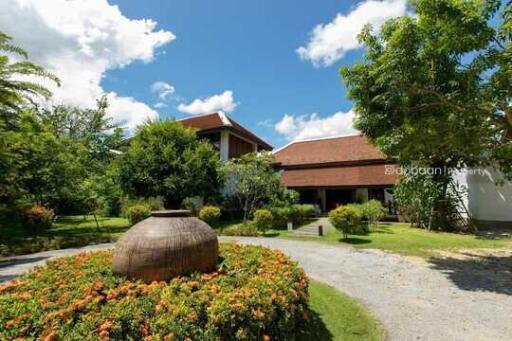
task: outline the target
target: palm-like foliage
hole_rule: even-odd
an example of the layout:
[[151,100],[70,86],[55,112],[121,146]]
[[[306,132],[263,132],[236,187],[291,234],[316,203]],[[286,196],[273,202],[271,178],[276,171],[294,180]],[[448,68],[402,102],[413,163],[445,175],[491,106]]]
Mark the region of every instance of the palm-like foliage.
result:
[[[12,37],[0,32],[0,120],[9,125],[13,125],[17,120],[16,118],[21,108],[27,104],[34,104],[34,99],[38,97],[49,98],[52,94],[48,89],[41,85],[28,80],[25,76],[35,76],[51,80],[60,86],[60,80],[54,75],[48,72],[43,68],[28,61],[28,55],[23,49],[10,43]],[[9,55],[19,56],[21,61],[11,61]]]

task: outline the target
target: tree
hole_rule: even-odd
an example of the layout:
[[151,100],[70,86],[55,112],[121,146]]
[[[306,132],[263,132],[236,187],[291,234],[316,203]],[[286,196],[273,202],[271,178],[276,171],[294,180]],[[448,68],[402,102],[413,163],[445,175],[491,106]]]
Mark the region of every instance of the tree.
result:
[[59,79],[54,75],[48,72],[43,68],[28,61],[28,55],[23,49],[10,43],[12,38],[0,31],[0,52],[17,56],[23,58],[23,61],[11,62],[7,55],[0,55],[0,119],[5,127],[10,128],[16,126],[19,119],[19,114],[22,108],[28,104],[35,104],[34,100],[38,97],[48,98],[52,95],[48,89],[41,85],[28,80],[27,77],[36,77],[50,80],[60,85]]
[[253,153],[244,155],[240,158],[228,160],[222,167],[221,173],[222,173],[225,185],[224,194],[227,197],[235,197],[244,213],[243,219],[245,224],[249,217],[258,206],[274,197],[279,190],[280,182],[278,174],[272,165],[273,156],[269,154],[258,154]]
[[[348,88],[348,97],[355,101],[356,120],[355,125],[360,130],[389,157],[398,160],[402,165],[432,168],[432,179],[436,185],[435,211],[440,213],[436,225],[443,226],[450,223],[446,218],[444,207],[451,178],[450,170],[489,165],[500,165],[506,176],[512,177],[512,148],[510,134],[512,121],[511,110],[511,94],[510,21],[504,20],[501,27],[493,27],[491,19],[495,17],[500,7],[501,1],[416,0],[410,3],[416,13],[416,17],[406,16],[389,20],[383,25],[378,34],[373,34],[370,26],[365,27],[358,37],[367,49],[363,62],[343,67],[340,71]],[[505,15],[510,16],[510,1],[505,8]]]
[[108,116],[107,112],[108,104],[106,97],[104,96],[97,100],[97,107],[92,109],[88,108],[84,109],[76,107],[63,105],[58,105],[51,108],[41,108],[37,113],[43,124],[47,126],[57,138],[69,139],[81,144],[86,148],[88,153],[87,168],[89,174],[94,175],[98,173],[104,173],[105,169],[112,160],[112,150],[118,149],[122,146],[124,138],[122,129],[112,122],[112,118]]
[[140,127],[133,138],[127,151],[120,157],[120,181],[124,191],[132,196],[145,197],[152,197],[161,196],[165,198],[167,206],[178,206],[185,198],[199,195],[206,199],[215,196],[220,186],[217,172],[217,168],[220,161],[219,156],[212,145],[206,141],[198,139],[193,129],[185,127],[179,122],[174,120],[164,120],[151,123],[147,123]]
[[83,146],[68,139],[58,139],[38,118],[33,111],[21,112],[17,130],[3,131],[0,138],[0,169],[6,174],[0,178],[0,196],[7,206],[18,206],[27,203],[34,203],[54,208],[67,201],[78,192],[78,185],[85,175],[83,162],[86,150]]

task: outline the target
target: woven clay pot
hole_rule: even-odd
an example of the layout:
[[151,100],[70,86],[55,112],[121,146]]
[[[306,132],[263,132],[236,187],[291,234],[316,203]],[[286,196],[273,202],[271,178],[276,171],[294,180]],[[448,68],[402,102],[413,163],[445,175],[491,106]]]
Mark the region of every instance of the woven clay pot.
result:
[[123,275],[133,279],[139,279],[148,283],[152,281],[167,281],[174,277],[195,272],[208,272],[215,269],[218,257],[218,242],[217,235],[209,225],[194,217],[190,217],[190,212],[183,210],[171,210],[169,211],[154,211],[152,216],[134,225],[118,240],[115,246],[113,256],[113,271],[117,274]]

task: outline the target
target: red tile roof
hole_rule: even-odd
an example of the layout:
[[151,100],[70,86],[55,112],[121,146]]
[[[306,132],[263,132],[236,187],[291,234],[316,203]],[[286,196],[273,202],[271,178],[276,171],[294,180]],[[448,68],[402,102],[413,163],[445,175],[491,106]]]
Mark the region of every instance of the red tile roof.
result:
[[272,150],[273,147],[263,140],[246,128],[241,125],[223,112],[218,112],[204,115],[200,115],[180,120],[184,125],[196,128],[200,132],[211,130],[226,128],[232,130],[236,133],[258,144],[262,148],[268,150]]
[[294,165],[321,164],[332,163],[385,160],[385,156],[375,147],[369,143],[366,137],[361,134],[356,136],[350,136],[303,141],[294,142],[275,152],[275,160],[283,166]]
[[[281,178],[281,184],[286,187],[290,187],[294,188],[301,187],[348,187],[355,186],[362,187],[371,186],[394,185],[398,178],[397,172],[389,171],[390,167],[395,169],[396,165],[390,164],[376,164],[372,165],[348,166],[332,167],[297,169],[288,169],[283,171]],[[385,171],[388,166],[388,172]]]

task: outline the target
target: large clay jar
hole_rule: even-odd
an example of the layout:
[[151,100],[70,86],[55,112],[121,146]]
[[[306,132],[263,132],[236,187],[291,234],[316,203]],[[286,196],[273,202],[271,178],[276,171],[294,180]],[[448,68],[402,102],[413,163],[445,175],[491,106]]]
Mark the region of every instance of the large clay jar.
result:
[[170,210],[168,211],[154,211],[152,216],[136,224],[127,231],[116,243],[113,255],[113,271],[117,274],[123,275],[133,279],[139,279],[148,283],[152,281],[167,281],[172,278],[181,275],[189,274],[193,272],[208,272],[215,269],[218,257],[218,242],[217,235],[209,225],[194,217],[190,217],[190,212],[183,210]]

